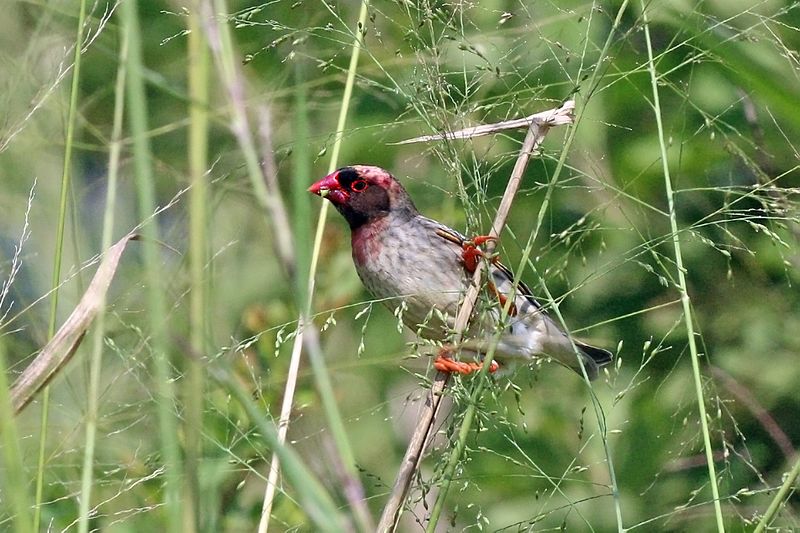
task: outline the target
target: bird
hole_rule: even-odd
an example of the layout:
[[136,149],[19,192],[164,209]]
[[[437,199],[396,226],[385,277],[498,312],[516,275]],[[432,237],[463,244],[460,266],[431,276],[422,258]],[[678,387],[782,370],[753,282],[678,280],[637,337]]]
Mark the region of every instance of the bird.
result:
[[[331,202],[350,227],[352,256],[356,271],[365,288],[375,298],[396,309],[404,324],[422,338],[446,344],[452,335],[459,303],[470,285],[478,262],[486,256],[488,268],[486,284],[498,305],[491,307],[469,325],[458,348],[481,357],[486,353],[496,328],[502,327],[489,371],[498,370],[498,360],[503,367],[513,367],[515,362],[543,358],[549,358],[591,379],[596,379],[601,369],[614,359],[610,351],[571,339],[545,311],[525,284],[520,282],[515,286],[513,273],[495,258],[484,254],[480,246],[492,237],[467,238],[456,230],[420,214],[403,185],[388,170],[372,165],[353,165],[340,168],[311,185],[307,191]],[[438,371],[468,374],[481,368],[482,362],[455,361],[452,356],[454,350],[445,344],[433,364]],[[501,310],[504,305],[508,308],[506,320],[502,320]]]

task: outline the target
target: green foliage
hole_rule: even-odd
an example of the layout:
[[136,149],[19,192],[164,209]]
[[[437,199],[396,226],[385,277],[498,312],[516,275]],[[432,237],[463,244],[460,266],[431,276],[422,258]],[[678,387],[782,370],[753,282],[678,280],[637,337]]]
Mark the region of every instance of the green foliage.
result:
[[[797,458],[800,367],[800,268],[798,59],[800,6],[788,3],[658,1],[645,4],[654,60],[649,64],[641,3],[630,4],[600,61],[620,4],[534,1],[465,3],[381,1],[371,4],[339,162],[383,165],[401,179],[422,212],[469,234],[487,233],[525,133],[415,145],[391,144],[411,137],[526,116],[575,97],[580,119],[559,172],[566,131],[553,130],[526,173],[498,248],[506,265],[523,265],[522,278],[546,302],[549,293],[575,335],[618,350],[617,364],[592,385],[609,433],[603,436],[586,384],[566,369],[540,362],[485,384],[445,505],[440,527],[491,530],[617,530],[604,438],[613,459],[623,526],[640,530],[716,531],[686,330],[687,318],[695,328],[703,398],[726,529],[749,530],[761,519]],[[253,189],[254,166],[231,130],[226,77],[210,65],[205,221],[189,217],[190,155],[190,104],[187,14],[168,2],[137,2],[147,113],[128,106],[112,232],[115,239],[144,221],[135,161],[151,168],[153,206],[179,200],[157,217],[160,242],[130,245],[108,297],[96,424],[90,529],[162,529],[174,507],[166,498],[165,453],[197,453],[196,471],[170,484],[170,490],[187,496],[184,479],[196,478],[197,528],[210,531],[252,531],[258,523],[273,444],[271,433],[280,411],[304,278],[289,278],[276,250],[275,231],[289,231],[302,265],[311,258],[313,220],[296,221],[308,207],[297,172],[324,176],[331,155],[358,15],[358,3],[234,2],[216,20],[230,31],[252,129],[270,129],[282,198],[293,227],[277,227]],[[93,273],[81,265],[100,251],[117,88],[114,75],[123,59],[120,14],[88,2],[75,122],[68,116],[78,2],[33,3],[11,0],[0,23],[0,208],[0,279],[0,335],[11,382],[46,342],[62,169],[69,124],[75,133],[57,323],[68,315]],[[325,230],[312,305],[333,390],[372,515],[379,515],[394,478],[432,369],[395,316],[365,294],[351,265],[347,227],[332,215]],[[46,438],[40,428],[40,401],[15,418],[21,464],[1,467],[0,519],[4,529],[28,521],[18,510],[33,504],[39,443],[45,447],[42,525],[56,531],[77,527],[87,419],[90,343],[86,343],[52,384]],[[310,367],[303,358],[285,455],[291,467],[273,504],[271,529],[309,531],[320,516],[353,516],[343,485],[347,482]],[[400,526],[409,532],[423,529],[473,391],[474,380],[456,378],[448,389],[453,408],[440,422]],[[684,316],[662,161],[662,140],[674,195],[674,215],[692,316]],[[776,501],[773,528],[798,529],[798,500],[790,486]],[[193,271],[188,250],[202,223],[206,264]],[[183,387],[195,362],[209,377],[219,370],[226,380],[198,379],[199,391]],[[150,158],[139,149],[130,125],[139,120],[150,143]],[[650,69],[655,77],[664,132],[657,130]],[[201,319],[190,313],[192,291],[203,285]],[[27,492],[6,498],[22,468]],[[187,422],[200,400],[202,428],[187,429]],[[271,124],[258,123],[260,105],[270,106]],[[199,26],[207,43],[207,13],[199,12]],[[536,233],[529,259],[523,260],[529,235]],[[536,217],[549,193],[541,228]],[[248,394],[265,418],[256,420]],[[17,456],[15,449],[3,450],[4,462]],[[169,368],[154,366],[166,352]]]

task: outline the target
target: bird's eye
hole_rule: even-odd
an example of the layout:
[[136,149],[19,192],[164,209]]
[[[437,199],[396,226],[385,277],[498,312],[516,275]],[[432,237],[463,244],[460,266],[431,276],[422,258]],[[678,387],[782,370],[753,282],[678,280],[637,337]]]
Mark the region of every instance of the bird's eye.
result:
[[367,182],[366,181],[362,179],[358,179],[358,180],[353,181],[351,185],[351,190],[352,190],[356,192],[363,192],[368,186]]

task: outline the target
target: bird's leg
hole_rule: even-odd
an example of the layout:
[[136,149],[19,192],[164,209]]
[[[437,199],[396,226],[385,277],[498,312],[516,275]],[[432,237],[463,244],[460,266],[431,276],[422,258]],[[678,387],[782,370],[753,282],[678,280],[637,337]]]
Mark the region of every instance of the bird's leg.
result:
[[461,244],[463,250],[462,255],[462,259],[465,268],[469,273],[474,273],[481,258],[487,258],[494,262],[498,259],[496,255],[489,256],[482,250],[479,247],[490,241],[497,241],[497,237],[491,236],[477,236],[463,242]]
[[[434,368],[440,372],[451,373],[456,372],[465,375],[478,371],[482,368],[483,362],[468,362],[456,361],[451,357],[452,349],[448,347],[443,347],[434,361]],[[493,359],[488,370],[491,374],[498,370],[499,366]]]
[[[494,283],[488,280],[487,285],[487,289],[491,295],[495,297],[499,303],[501,309],[505,308],[508,302],[508,298],[499,291]],[[515,304],[512,301],[508,306],[508,316],[513,317],[517,315],[517,309]]]
[[[462,259],[465,269],[470,273],[474,273],[481,258],[486,258],[495,263],[499,261],[499,254],[493,254],[489,256],[478,247],[489,241],[497,241],[497,237],[489,236],[477,236],[470,240],[464,241],[460,244],[463,248]],[[489,281],[487,287],[489,291],[499,302],[502,308],[506,307],[507,297],[499,292],[493,282]],[[515,316],[517,312],[514,304],[512,301],[508,312],[509,316]]]

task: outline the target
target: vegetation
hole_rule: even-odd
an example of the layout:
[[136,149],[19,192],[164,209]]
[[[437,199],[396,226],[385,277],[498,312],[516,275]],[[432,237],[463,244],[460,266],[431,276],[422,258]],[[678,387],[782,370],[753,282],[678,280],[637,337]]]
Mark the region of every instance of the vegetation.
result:
[[[335,167],[358,162],[386,167],[403,182],[423,213],[472,235],[488,233],[525,136],[524,128],[472,139],[396,144],[410,138],[520,118],[576,100],[575,124],[552,129],[523,176],[497,250],[555,316],[561,316],[575,336],[615,350],[616,364],[592,384],[554,364],[536,361],[504,377],[452,378],[429,450],[413,480],[399,530],[705,530],[798,529],[800,345],[800,149],[794,145],[800,133],[800,5],[790,2],[638,2],[340,2],[108,2],[10,0],[0,23],[0,201],[5,214],[0,221],[0,525],[7,530],[150,530],[253,531],[260,523],[274,531],[369,530],[378,522],[433,377],[428,346],[418,343],[389,309],[367,297],[351,264],[347,226],[304,189]],[[18,415],[11,386],[40,353],[65,355],[85,332],[80,348]],[[85,292],[98,310],[61,345],[57,333],[74,310],[87,311]],[[261,516],[274,451],[282,468],[266,521]],[[96,278],[98,256],[114,244],[116,263]],[[278,424],[284,403],[289,426]]]

